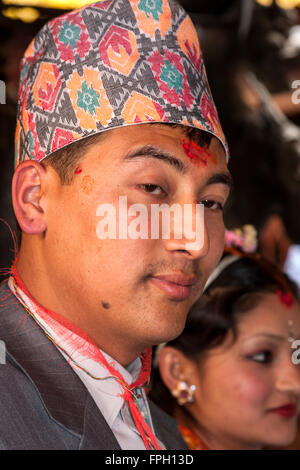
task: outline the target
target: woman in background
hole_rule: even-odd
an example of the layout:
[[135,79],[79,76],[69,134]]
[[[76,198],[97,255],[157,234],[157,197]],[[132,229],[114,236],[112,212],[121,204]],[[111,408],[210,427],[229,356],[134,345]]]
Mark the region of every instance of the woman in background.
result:
[[243,254],[235,251],[235,255],[225,256],[209,280],[205,292],[194,305],[190,311],[185,329],[179,337],[158,348],[150,396],[158,405],[177,419],[180,430],[190,449],[260,449],[273,446],[286,446],[294,440],[297,432],[297,418],[300,412],[300,356],[300,322],[300,308],[297,286],[274,265],[255,254]]

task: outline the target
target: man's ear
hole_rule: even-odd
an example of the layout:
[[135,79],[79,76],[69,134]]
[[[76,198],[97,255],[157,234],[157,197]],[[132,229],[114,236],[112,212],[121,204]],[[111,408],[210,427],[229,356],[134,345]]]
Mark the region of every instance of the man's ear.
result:
[[46,182],[46,170],[40,163],[30,160],[21,163],[16,169],[13,177],[12,186],[12,196],[14,211],[22,231],[29,234],[41,234],[45,232],[47,228],[46,218],[43,205],[43,197],[45,192]]
[[178,382],[187,380],[186,373],[186,361],[188,361],[182,353],[176,349],[169,346],[165,346],[160,352],[158,358],[158,364],[160,373],[162,380],[166,387],[170,390],[176,389]]

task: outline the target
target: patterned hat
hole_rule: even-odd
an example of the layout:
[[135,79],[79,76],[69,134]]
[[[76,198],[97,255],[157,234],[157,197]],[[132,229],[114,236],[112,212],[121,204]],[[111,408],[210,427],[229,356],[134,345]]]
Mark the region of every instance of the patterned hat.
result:
[[173,0],[105,0],[68,13],[54,19],[45,25],[29,45],[22,60],[15,144],[16,165],[27,159],[42,160],[57,150],[86,137],[114,128],[152,122],[176,123],[198,128],[214,134],[222,143],[228,159],[228,149],[219,121],[208,83],[197,33],[189,17],[180,5]]

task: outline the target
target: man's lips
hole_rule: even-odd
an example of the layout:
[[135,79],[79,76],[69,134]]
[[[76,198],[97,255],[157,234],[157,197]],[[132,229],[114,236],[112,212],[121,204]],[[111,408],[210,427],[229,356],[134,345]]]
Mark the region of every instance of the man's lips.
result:
[[269,412],[274,413],[280,415],[284,417],[292,417],[296,415],[297,413],[297,408],[295,404],[294,403],[290,403],[283,406],[276,408],[270,409]]
[[178,300],[184,300],[189,297],[192,291],[193,286],[196,284],[197,280],[196,276],[191,276],[180,273],[171,273],[173,274],[168,274],[151,276],[148,278],[150,282],[171,297]]

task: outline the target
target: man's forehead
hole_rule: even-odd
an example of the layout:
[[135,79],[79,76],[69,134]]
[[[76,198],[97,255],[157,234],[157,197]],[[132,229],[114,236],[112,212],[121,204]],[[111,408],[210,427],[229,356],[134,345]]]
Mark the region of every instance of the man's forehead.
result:
[[225,157],[225,152],[222,144],[212,133],[181,124],[165,123],[143,123],[121,127],[103,132],[99,136],[99,142],[105,140],[117,145],[120,142],[126,141],[130,145],[140,144],[149,145],[154,145],[159,141],[165,138],[175,145],[182,144],[187,141],[193,141],[196,143],[208,148],[213,140],[214,140],[218,143],[213,145],[223,151]]
[[161,142],[168,142],[170,146],[179,146],[181,150],[186,142],[194,142],[194,147],[203,148],[209,148],[210,146],[221,153],[226,157],[222,143],[211,133],[184,125],[168,123],[158,123],[144,123],[120,127],[115,129],[108,130],[103,132],[90,140],[98,144],[114,145],[114,147],[121,146],[125,143],[133,147],[142,145],[145,146],[155,146]]
[[[227,168],[225,154],[222,146],[215,137],[208,136],[208,141],[211,144],[202,150],[205,152],[209,150],[210,153],[206,163],[200,160],[194,161],[186,155],[184,148],[184,144],[189,141],[189,137],[185,134],[187,130],[185,126],[179,126],[173,127],[164,125],[148,124],[138,125],[138,130],[132,126],[105,132],[107,138],[103,142],[103,149],[109,161],[111,153],[117,157],[115,162],[111,161],[112,165],[124,169],[128,167],[129,171],[133,168],[138,169],[158,167],[161,171],[163,165],[167,168],[171,169],[182,176],[195,172],[201,166],[203,177],[208,185],[215,184],[222,184],[232,188],[232,182],[231,176]],[[99,155],[102,153],[99,146]],[[209,157],[212,161],[208,161]]]

